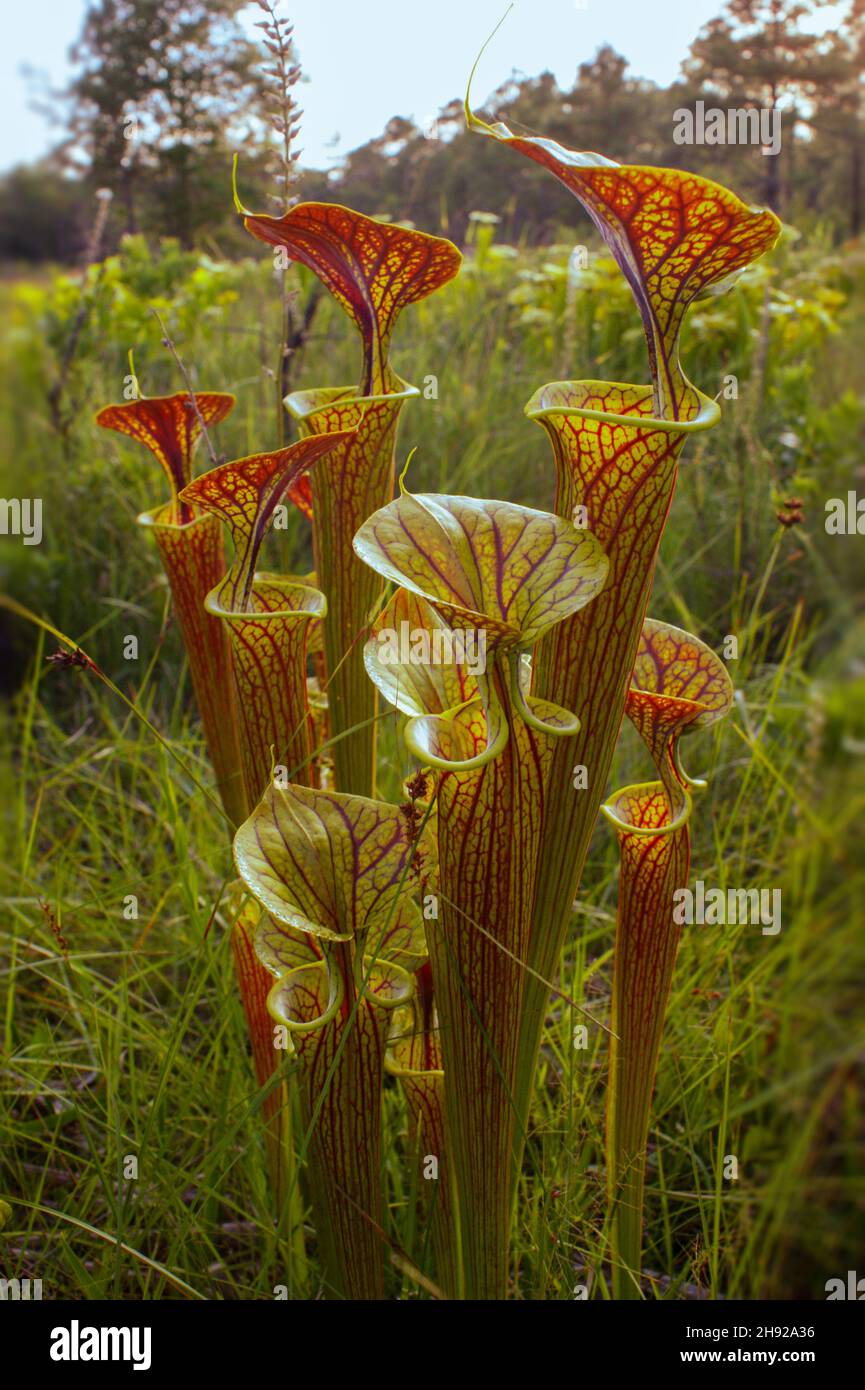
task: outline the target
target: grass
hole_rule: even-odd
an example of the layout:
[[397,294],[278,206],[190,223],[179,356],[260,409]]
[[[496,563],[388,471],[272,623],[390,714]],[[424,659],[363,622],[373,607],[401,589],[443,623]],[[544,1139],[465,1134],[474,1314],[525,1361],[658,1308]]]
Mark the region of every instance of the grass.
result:
[[[15,438],[14,485],[45,491],[46,539],[38,554],[9,551],[8,586],[89,650],[171,747],[90,674],[45,664],[54,644],[18,622],[5,628],[13,651],[0,771],[3,834],[0,969],[3,1041],[1,1194],[13,1208],[2,1234],[2,1276],[42,1278],[45,1298],[271,1298],[289,1282],[256,1121],[258,1107],[228,948],[230,855],[222,822],[195,784],[212,780],[191,710],[187,676],[154,557],[133,525],[136,512],[159,496],[159,480],[142,455],[91,428],[90,413],[121,394],[127,346],[122,326],[98,345],[118,306],[98,312],[68,386],[76,411],[64,436],[46,425],[45,388],[57,361],[33,324],[63,337],[43,302],[14,301],[0,381]],[[696,803],[691,881],[782,889],[782,932],[769,938],[756,927],[685,927],[658,1078],[647,1180],[646,1291],[649,1297],[823,1298],[825,1281],[856,1267],[865,1221],[862,1097],[864,939],[859,821],[865,802],[860,608],[855,537],[826,542],[820,500],[855,485],[863,392],[860,307],[865,288],[850,278],[821,325],[819,287],[833,276],[820,247],[790,255],[781,283],[807,306],[773,316],[766,379],[757,380],[763,282],[712,308],[687,348],[691,376],[712,393],[727,367],[741,375],[742,394],[713,435],[687,454],[657,576],[652,613],[690,628],[718,647],[727,633],[739,636],[735,709],[721,731],[686,748],[689,770],[708,770],[711,788]],[[579,361],[581,374],[640,378],[640,334],[626,300],[591,288],[570,312],[557,249],[509,257],[482,243],[464,279],[419,309],[394,358],[409,381],[436,375],[439,397],[414,403],[399,449],[420,445],[412,484],[551,505],[552,471],[544,439],[519,414],[533,387]],[[604,1089],[617,871],[614,837],[599,825],[545,1034],[514,1236],[515,1298],[608,1297],[603,1158]],[[268,447],[275,435],[272,385],[265,372],[275,341],[272,286],[257,266],[234,270],[242,297],[179,341],[204,387],[237,389],[240,404],[218,439],[229,456]],[[389,1294],[426,1299],[431,1258],[417,1224],[401,1097],[391,1081],[386,1091]],[[324,312],[297,384],[353,376],[343,321]],[[394,800],[409,766],[392,713],[382,718],[379,793]],[[149,395],[176,386],[142,310],[138,367]],[[808,525],[786,534],[775,522],[776,498],[787,489],[805,494]],[[623,731],[612,786],[649,775],[636,739]],[[272,551],[279,567],[302,569],[308,545],[298,525]],[[138,634],[142,656],[132,672],[120,653],[125,633]],[[313,1241],[308,1282],[290,1295],[312,1297],[318,1290]],[[587,1047],[574,1048],[575,1025],[588,1025]]]

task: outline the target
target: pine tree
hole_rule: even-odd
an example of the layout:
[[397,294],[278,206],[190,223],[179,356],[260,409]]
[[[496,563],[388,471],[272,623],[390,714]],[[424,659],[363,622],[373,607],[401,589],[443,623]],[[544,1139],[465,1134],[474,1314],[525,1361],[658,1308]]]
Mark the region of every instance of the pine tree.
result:
[[693,44],[683,70],[688,80],[718,94],[730,106],[778,111],[781,115],[787,171],[786,187],[782,185],[780,155],[764,158],[764,202],[779,212],[793,182],[796,132],[816,89],[834,80],[836,71],[831,38],[809,33],[800,27],[802,20],[810,16],[826,0],[728,0],[727,13],[706,25]]

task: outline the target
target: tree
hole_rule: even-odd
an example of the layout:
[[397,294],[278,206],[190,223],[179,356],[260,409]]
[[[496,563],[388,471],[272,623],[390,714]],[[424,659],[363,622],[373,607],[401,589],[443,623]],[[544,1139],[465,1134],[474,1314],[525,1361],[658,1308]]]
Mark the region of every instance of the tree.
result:
[[79,181],[64,176],[50,165],[41,163],[13,169],[0,180],[0,261],[52,261],[72,263],[80,258],[85,248],[87,220],[92,213],[86,193]]
[[245,0],[98,0],[86,13],[83,30],[71,56],[81,69],[65,94],[70,106],[65,154],[72,164],[85,163],[91,182],[116,189],[125,212],[126,230],[134,231],[139,221],[143,184],[159,210],[160,229],[188,245],[213,214],[212,199],[197,200],[196,193],[207,186],[215,161],[228,168],[227,140],[260,140],[264,80],[260,50],[246,38],[236,17]]
[[781,184],[780,154],[763,158],[764,201],[774,210],[781,211],[783,198],[792,188],[796,129],[816,91],[838,78],[831,39],[801,29],[801,21],[829,0],[728,0],[727,15],[709,22],[692,45],[689,58],[682,67],[686,78],[718,95],[731,106],[779,111],[783,122],[788,176],[786,191]]
[[[848,227],[852,237],[861,233],[863,222],[863,150],[865,146],[865,0],[852,0],[849,12],[832,36],[832,54],[835,65],[835,81],[830,89],[820,92],[811,124],[824,161],[822,186],[828,189],[840,205],[848,208]],[[825,150],[830,151],[829,165],[826,169]]]

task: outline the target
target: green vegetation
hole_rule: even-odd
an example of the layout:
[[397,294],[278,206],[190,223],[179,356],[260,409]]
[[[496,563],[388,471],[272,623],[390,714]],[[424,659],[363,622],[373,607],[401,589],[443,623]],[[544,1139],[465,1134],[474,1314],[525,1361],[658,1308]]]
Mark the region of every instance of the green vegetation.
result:
[[[129,348],[148,396],[182,388],[150,306],[156,306],[198,386],[236,392],[239,404],[216,438],[227,459],[278,445],[275,369],[282,324],[270,258],[228,262],[137,238],[87,275],[5,283],[0,404],[12,428],[5,492],[43,498],[44,543],[31,549],[4,537],[0,587],[71,635],[128,695],[177,756],[89,673],[45,663],[53,644],[0,609],[7,690],[2,787],[3,1195],[14,1207],[5,1229],[5,1275],[42,1277],[49,1297],[268,1297],[285,1280],[263,1144],[249,1120],[265,1099],[255,1093],[228,950],[226,884],[233,872],[222,826],[195,786],[212,780],[191,710],[187,675],[156,560],[133,520],[159,490],[134,448],[92,427],[94,409],[123,395]],[[782,888],[783,929],[686,927],[675,976],[650,1132],[645,1265],[657,1296],[822,1297],[825,1281],[853,1266],[863,1203],[861,866],[856,826],[865,801],[860,542],[824,533],[824,501],[861,485],[861,436],[865,405],[865,255],[793,232],[726,297],[706,299],[692,310],[683,344],[690,375],[723,404],[723,423],[689,445],[661,552],[651,611],[721,648],[725,634],[739,635],[733,712],[701,749],[713,787],[694,818],[691,880]],[[570,259],[574,230],[542,249],[498,242],[492,217],[470,219],[466,264],[458,280],[414,309],[395,343],[401,372],[425,392],[403,419],[399,457],[417,444],[411,486],[551,507],[554,481],[547,440],[521,413],[536,384],[559,375],[644,380],[643,336],[627,287],[591,239],[585,269]],[[608,1022],[618,857],[612,835],[598,828],[545,1035],[517,1213],[515,1296],[564,1299],[592,1280],[603,1297],[605,1031],[592,1027],[588,1052],[573,1048],[574,1029],[586,1016]],[[387,1087],[387,1232],[395,1251],[387,1293],[424,1297],[428,1254],[417,1236],[401,1094],[394,1081]],[[354,379],[358,368],[337,310],[322,300],[292,370],[292,385]],[[393,712],[382,714],[377,794],[396,801],[411,766]],[[268,542],[275,569],[303,574],[311,560],[300,517]],[[636,735],[624,730],[610,784],[619,787],[646,774]],[[311,276],[290,272],[299,307],[310,303]],[[139,661],[123,658],[125,635],[139,637]],[[738,1156],[738,1181],[724,1180],[724,1156]],[[138,1156],[137,1180],[124,1177],[124,1156]]]

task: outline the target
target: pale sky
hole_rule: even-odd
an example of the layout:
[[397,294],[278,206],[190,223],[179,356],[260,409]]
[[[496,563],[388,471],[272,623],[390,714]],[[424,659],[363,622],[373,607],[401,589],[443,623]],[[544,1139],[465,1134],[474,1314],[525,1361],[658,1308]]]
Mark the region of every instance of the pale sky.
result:
[[[304,115],[300,142],[304,164],[322,169],[379,133],[392,114],[426,123],[446,101],[463,95],[468,74],[479,48],[507,8],[507,0],[286,0],[282,9],[293,17],[297,45],[307,81],[300,90]],[[563,87],[571,85],[579,63],[590,58],[605,41],[630,60],[630,73],[666,85],[675,78],[689,45],[701,27],[723,10],[723,0],[518,0],[481,60],[472,94],[477,105],[516,69],[531,76],[549,68]],[[42,71],[54,87],[64,87],[69,77],[68,49],[80,31],[88,0],[0,0],[3,39],[0,48],[0,171],[38,157],[59,140],[61,132],[29,107],[30,88],[21,71],[26,66]],[[254,20],[263,17],[254,5],[247,13],[251,33]],[[830,10],[819,27],[829,27]]]

